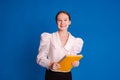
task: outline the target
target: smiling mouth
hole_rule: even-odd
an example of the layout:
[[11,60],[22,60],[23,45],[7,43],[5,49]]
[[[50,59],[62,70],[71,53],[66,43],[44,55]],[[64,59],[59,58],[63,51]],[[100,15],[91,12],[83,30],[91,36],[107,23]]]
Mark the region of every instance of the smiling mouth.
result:
[[67,27],[65,25],[61,25],[61,27]]

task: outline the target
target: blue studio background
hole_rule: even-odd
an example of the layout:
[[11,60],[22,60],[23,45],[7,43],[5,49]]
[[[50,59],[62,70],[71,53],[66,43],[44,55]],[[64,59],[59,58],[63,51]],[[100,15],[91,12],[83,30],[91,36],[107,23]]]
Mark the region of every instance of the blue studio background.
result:
[[44,80],[45,68],[42,67],[37,64],[36,63],[36,58],[38,50],[40,38],[40,34],[43,32],[54,32],[58,29],[57,28],[55,21],[55,16],[57,12],[61,10],[65,10],[68,11],[71,15],[72,19],[72,23],[69,29],[69,30],[73,35],[77,37],[81,37],[84,41],[84,46],[82,52],[81,52],[84,56],[79,67],[72,70],[73,76],[73,80],[120,80],[120,46],[119,48],[120,42],[120,28],[119,30],[120,24],[120,1],[118,0],[0,0],[0,80]]

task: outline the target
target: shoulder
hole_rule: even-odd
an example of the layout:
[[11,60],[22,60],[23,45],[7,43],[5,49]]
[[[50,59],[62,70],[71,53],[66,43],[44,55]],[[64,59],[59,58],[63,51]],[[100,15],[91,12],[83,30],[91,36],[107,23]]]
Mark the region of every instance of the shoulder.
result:
[[52,34],[47,32],[42,32],[44,33],[41,33],[40,37],[43,38],[50,38]]
[[51,36],[51,33],[46,32],[42,32],[44,33],[41,33],[40,38],[42,40],[46,40],[44,41],[49,40],[50,40]]
[[41,34],[41,37],[45,37],[48,36],[48,38],[51,34],[52,33],[44,32]]
[[84,42],[82,38],[80,37],[76,37],[70,34],[72,39],[74,42],[75,43],[79,44],[83,44]]
[[54,35],[55,36],[56,36],[57,32],[47,33],[49,32],[45,32],[41,33],[41,34],[40,38],[43,39],[52,39]]
[[82,38],[75,38],[77,43],[82,43],[83,45],[84,42]]

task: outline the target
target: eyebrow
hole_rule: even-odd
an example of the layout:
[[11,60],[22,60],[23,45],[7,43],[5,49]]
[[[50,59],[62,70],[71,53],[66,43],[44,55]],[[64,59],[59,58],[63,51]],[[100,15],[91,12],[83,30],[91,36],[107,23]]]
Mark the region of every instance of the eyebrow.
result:
[[[58,18],[56,19],[60,19],[62,18]],[[69,18],[65,18],[63,19],[67,19]]]

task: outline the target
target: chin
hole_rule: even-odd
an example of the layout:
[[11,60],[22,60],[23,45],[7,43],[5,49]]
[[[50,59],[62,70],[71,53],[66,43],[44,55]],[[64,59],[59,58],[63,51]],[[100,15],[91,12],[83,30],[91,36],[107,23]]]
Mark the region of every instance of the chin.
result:
[[61,31],[66,31],[68,29],[58,29]]

